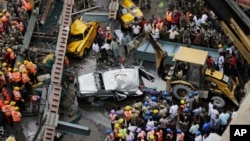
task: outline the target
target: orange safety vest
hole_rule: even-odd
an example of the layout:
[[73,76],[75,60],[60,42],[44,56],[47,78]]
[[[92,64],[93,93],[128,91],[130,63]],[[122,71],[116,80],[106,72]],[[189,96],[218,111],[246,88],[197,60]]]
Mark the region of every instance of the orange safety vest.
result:
[[13,78],[15,82],[18,82],[22,80],[21,73],[19,72],[14,72],[13,74]]
[[163,22],[158,22],[157,26],[160,31],[164,30],[163,29]]
[[125,111],[124,113],[126,121],[130,121],[131,117],[131,113],[133,112],[129,111]]
[[25,83],[29,82],[30,80],[29,75],[28,77],[27,73],[22,73],[22,82]]
[[33,64],[33,63],[29,65],[29,69],[32,74],[35,74],[37,72],[37,68],[36,64]]
[[20,122],[21,120],[21,113],[18,111],[12,111],[12,117],[14,122]]
[[171,11],[167,11],[166,14],[166,20],[169,22],[173,21],[172,20],[172,12]]
[[180,107],[180,112],[181,112],[186,108],[186,104],[181,104]]
[[26,11],[31,10],[31,5],[29,1],[27,2],[24,0],[22,2],[22,4]]
[[9,72],[6,74],[8,74],[8,78],[9,82],[13,82],[13,73]]
[[109,117],[111,123],[114,119],[115,119],[116,115],[117,114],[109,114]]
[[160,131],[159,131],[156,133],[157,137],[157,141],[163,141],[163,133],[161,129]]
[[19,68],[19,72],[22,72],[23,69],[27,69],[26,68],[24,64],[20,64]]
[[17,101],[18,101],[22,99],[20,91],[13,90],[14,99]]
[[3,113],[4,111],[5,116],[11,116],[11,105],[4,105],[2,108]]
[[182,134],[177,134],[177,139],[178,137],[179,141],[184,141],[184,135],[185,137],[184,133],[180,133]]
[[2,94],[4,95],[5,99],[5,100],[10,101],[11,99],[10,95],[5,87],[3,88],[2,89]]

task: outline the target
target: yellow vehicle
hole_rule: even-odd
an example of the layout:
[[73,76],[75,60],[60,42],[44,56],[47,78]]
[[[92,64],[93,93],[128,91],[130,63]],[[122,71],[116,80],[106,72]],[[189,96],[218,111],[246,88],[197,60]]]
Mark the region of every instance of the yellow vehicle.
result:
[[[206,98],[204,99],[210,98],[214,100],[214,104],[220,107],[225,106],[225,97],[229,98],[233,103],[238,106],[239,104],[238,100],[235,97],[235,93],[237,86],[233,79],[226,75],[218,71],[206,68],[206,60],[208,55],[208,51],[205,51],[186,47],[180,46],[177,52],[173,57],[174,65],[171,67],[166,76],[165,71],[166,66],[165,65],[166,58],[167,54],[160,44],[150,34],[150,41],[154,49],[156,56],[156,65],[159,77],[165,77],[166,81],[166,90],[172,92],[174,97],[178,99],[184,99],[188,98],[189,94],[195,92],[195,91],[199,93],[200,98]],[[214,95],[208,95],[212,93]]]
[[99,26],[99,24],[100,23],[91,21],[92,22],[85,22],[80,19],[77,19],[71,24],[69,38],[67,48],[67,54],[74,57],[81,57],[87,55],[88,52],[92,45],[97,34],[97,29]]
[[234,94],[237,86],[233,79],[221,72],[211,69],[206,68],[206,60],[208,56],[208,52],[206,51],[185,47],[180,47],[178,51],[173,58],[175,62],[174,66],[169,74],[170,79],[166,81],[171,85],[173,95],[179,99],[186,99],[190,93],[194,91],[198,91],[201,98],[209,98],[209,93],[216,94],[210,98],[214,100],[214,104],[220,107],[225,107],[225,102],[224,97],[227,97],[238,106],[239,104],[237,99],[236,99]]
[[120,8],[119,13],[122,24],[123,29],[124,28],[128,28],[132,26],[134,22],[137,22],[141,20],[143,16],[143,13],[138,6],[136,6],[132,0],[122,0],[120,4]]

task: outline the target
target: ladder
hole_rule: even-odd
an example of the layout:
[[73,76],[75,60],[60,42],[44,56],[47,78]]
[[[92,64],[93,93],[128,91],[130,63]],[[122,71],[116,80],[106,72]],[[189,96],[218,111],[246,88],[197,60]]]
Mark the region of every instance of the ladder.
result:
[[62,88],[61,85],[62,76],[63,72],[63,66],[66,49],[67,42],[71,18],[73,3],[74,5],[74,0],[64,0],[64,4],[62,14],[62,18],[63,16],[61,23],[58,37],[57,42],[55,54],[56,57],[55,62],[52,69],[51,76],[51,90],[49,104],[48,118],[45,124],[45,128],[43,136],[43,141],[53,141],[55,136],[56,128],[59,116],[58,113]]
[[119,5],[118,0],[111,0],[110,4],[109,5],[109,20],[113,20],[111,19],[116,20],[117,14],[118,8],[119,10]]

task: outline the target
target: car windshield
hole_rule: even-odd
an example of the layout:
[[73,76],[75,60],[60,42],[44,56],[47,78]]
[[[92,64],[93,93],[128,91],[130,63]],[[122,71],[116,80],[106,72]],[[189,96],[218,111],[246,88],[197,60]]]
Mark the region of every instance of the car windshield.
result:
[[199,86],[201,80],[199,79],[201,79],[200,75],[201,75],[200,71],[201,73],[201,66],[199,65],[192,64],[188,64],[187,70],[187,74],[186,78],[187,76],[187,81],[196,86]]
[[83,35],[81,34],[77,34],[79,35],[71,35],[70,40],[70,42],[73,42],[78,41],[83,39]]
[[127,9],[123,8],[122,11],[122,13],[123,15],[128,13]]

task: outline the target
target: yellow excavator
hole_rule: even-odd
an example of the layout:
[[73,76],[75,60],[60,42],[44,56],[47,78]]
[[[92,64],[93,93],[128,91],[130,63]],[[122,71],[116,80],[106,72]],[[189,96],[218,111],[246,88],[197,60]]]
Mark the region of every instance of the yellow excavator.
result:
[[[225,106],[226,102],[225,103],[225,98],[230,99],[235,105],[239,106],[239,103],[235,96],[235,92],[237,87],[237,83],[233,79],[226,75],[218,71],[211,69],[206,68],[206,60],[208,56],[208,51],[201,50],[188,47],[180,46],[177,52],[173,58],[174,64],[169,70],[167,74],[164,68],[166,68],[165,64],[167,53],[160,43],[154,39],[152,35],[150,35],[150,42],[154,49],[156,56],[156,63],[157,71],[158,75],[166,80],[166,90],[171,92],[175,98],[180,99],[184,99],[188,98],[189,94],[195,92],[199,92],[199,96],[206,99],[210,98],[214,100],[214,104],[221,108]],[[183,71],[181,77],[178,75],[180,66],[185,69],[185,75]]]

